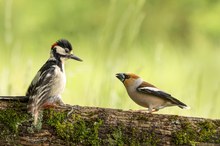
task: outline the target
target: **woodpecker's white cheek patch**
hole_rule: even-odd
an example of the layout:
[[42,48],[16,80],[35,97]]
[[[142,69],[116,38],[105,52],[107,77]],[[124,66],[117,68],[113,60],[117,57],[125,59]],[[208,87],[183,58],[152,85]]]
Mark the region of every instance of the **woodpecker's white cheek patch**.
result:
[[57,46],[56,45],[56,50],[58,54],[65,55],[66,55],[65,49],[61,48],[63,47]]

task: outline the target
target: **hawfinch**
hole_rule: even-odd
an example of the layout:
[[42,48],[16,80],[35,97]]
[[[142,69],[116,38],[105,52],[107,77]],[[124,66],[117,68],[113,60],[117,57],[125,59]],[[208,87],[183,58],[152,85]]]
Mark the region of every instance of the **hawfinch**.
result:
[[148,112],[151,113],[159,110],[166,107],[173,106],[178,106],[183,109],[189,109],[189,107],[188,106],[177,99],[173,97],[169,94],[163,91],[162,91],[153,85],[150,84],[144,81],[138,76],[134,74],[130,73],[119,73],[115,75],[124,85],[126,89],[128,94],[133,101],[139,105],[144,107],[148,108]]

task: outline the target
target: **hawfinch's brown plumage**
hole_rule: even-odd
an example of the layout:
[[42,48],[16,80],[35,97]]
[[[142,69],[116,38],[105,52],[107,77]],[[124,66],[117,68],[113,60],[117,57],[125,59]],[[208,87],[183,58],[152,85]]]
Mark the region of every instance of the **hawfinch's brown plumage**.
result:
[[144,81],[138,76],[134,74],[130,73],[120,73],[116,74],[116,76],[124,85],[131,99],[136,103],[141,106],[148,108],[148,112],[151,113],[165,107],[174,106],[178,106],[183,109],[187,109],[189,108],[188,106],[177,99],[173,97],[169,94],[163,91],[162,91],[153,85],[148,83]]

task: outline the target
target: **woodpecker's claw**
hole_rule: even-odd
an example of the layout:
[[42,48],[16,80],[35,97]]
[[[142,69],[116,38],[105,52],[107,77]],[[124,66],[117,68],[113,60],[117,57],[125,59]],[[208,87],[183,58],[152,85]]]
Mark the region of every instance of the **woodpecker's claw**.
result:
[[73,105],[75,106],[71,106],[71,110],[67,113],[67,117],[68,117],[72,114],[74,110],[79,110],[79,106],[77,105]]

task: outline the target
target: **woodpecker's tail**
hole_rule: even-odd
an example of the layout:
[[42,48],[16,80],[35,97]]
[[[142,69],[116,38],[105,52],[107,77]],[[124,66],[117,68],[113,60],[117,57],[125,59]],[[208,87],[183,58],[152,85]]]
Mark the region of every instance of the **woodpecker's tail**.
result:
[[36,126],[38,122],[39,113],[40,112],[36,110],[34,114],[33,115],[34,120],[33,125]]
[[35,104],[37,103],[33,100],[36,98],[30,98],[28,102],[27,109],[27,111],[29,114],[30,112],[34,120],[33,125],[36,126],[38,122],[39,110],[38,105]]
[[32,113],[31,114],[34,120],[33,125],[36,126],[38,122],[39,112],[39,110],[35,107],[28,106],[27,109],[28,107],[28,113]]

